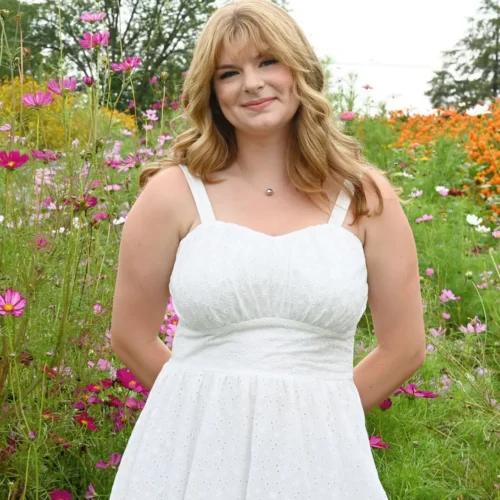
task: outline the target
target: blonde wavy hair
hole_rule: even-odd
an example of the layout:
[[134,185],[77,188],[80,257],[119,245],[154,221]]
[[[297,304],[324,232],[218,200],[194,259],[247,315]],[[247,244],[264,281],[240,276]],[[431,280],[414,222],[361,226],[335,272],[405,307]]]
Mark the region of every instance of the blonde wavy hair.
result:
[[[295,116],[287,150],[286,167],[290,179],[297,189],[310,197],[316,195],[329,207],[331,203],[323,186],[327,178],[333,179],[351,197],[351,191],[343,184],[344,179],[350,181],[354,188],[353,199],[354,225],[363,214],[370,217],[362,178],[367,178],[375,191],[380,203],[377,215],[383,211],[383,200],[380,190],[369,174],[368,170],[375,170],[386,176],[385,172],[369,163],[362,154],[360,143],[354,138],[343,133],[335,126],[332,106],[325,96],[325,75],[322,65],[300,27],[284,9],[268,0],[238,0],[218,8],[209,19],[199,36],[183,87],[182,98],[183,110],[192,127],[177,136],[172,145],[169,158],[144,167],[140,174],[139,185],[142,190],[150,178],[161,170],[182,164],[187,166],[191,174],[208,184],[220,182],[210,178],[211,173],[223,170],[235,161],[237,152],[234,128],[221,112],[213,88],[213,77],[223,46],[231,47],[240,41],[245,48],[250,43],[263,53],[269,54],[290,68],[294,77],[293,91],[301,103]],[[398,197],[402,189],[393,187]]]

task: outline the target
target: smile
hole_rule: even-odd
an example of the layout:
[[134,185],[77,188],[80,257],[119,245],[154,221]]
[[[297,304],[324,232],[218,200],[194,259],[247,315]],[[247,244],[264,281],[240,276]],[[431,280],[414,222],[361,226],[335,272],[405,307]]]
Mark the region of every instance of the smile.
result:
[[244,106],[244,108],[252,110],[260,110],[266,108],[272,104],[275,100],[275,98],[273,98],[265,101],[259,104]]

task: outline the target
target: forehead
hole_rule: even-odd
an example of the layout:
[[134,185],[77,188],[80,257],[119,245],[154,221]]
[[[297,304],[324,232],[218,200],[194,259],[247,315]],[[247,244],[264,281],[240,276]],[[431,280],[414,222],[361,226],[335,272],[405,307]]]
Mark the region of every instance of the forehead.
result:
[[256,57],[269,51],[269,46],[264,40],[251,40],[239,38],[238,40],[233,41],[229,40],[225,40],[222,42],[216,62],[224,64],[232,61],[257,58]]

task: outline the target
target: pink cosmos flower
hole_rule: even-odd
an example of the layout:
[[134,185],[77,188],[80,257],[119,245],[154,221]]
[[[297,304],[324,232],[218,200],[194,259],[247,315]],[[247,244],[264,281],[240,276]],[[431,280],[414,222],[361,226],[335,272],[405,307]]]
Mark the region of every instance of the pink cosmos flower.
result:
[[380,409],[384,411],[388,409],[392,406],[392,401],[389,397],[379,404]]
[[122,368],[116,371],[116,377],[119,383],[124,387],[132,390],[138,393],[140,393],[146,390],[131,372],[126,368]]
[[47,150],[32,150],[32,157],[39,160],[44,161],[54,161],[58,160],[61,156],[62,155],[49,149]]
[[27,300],[20,293],[9,288],[3,296],[0,292],[0,315],[5,316],[8,314],[10,314],[16,317],[20,316],[24,313],[24,309],[26,305]]
[[415,222],[418,224],[422,222],[424,222],[429,221],[434,219],[435,218],[431,215],[425,214],[422,217],[418,218],[417,218]]
[[382,442],[382,437],[378,436],[371,436],[369,440],[370,446],[374,448],[384,448],[388,449],[391,448],[390,446]]
[[97,468],[102,469],[109,468],[109,467],[117,469],[116,468],[116,467],[119,463],[122,457],[122,455],[118,453],[114,453],[110,455],[110,457],[109,462],[102,460],[99,461],[96,465]]
[[349,121],[354,119],[355,115],[355,113],[351,111],[345,111],[341,113],[340,118],[341,120],[345,121]]
[[57,489],[55,490],[54,490],[49,493],[50,495],[51,500],[72,500],[72,496],[67,490],[63,490]]
[[157,83],[158,79],[158,77],[157,76],[153,76],[150,82],[152,84],[150,85],[155,85]]
[[64,90],[68,90],[74,92],[76,89],[77,82],[76,78],[63,79],[65,80],[59,79],[58,83],[56,80],[49,80],[48,86],[48,90],[58,95],[62,94]]
[[392,394],[396,396],[400,394],[405,394],[411,397],[436,398],[438,397],[438,394],[433,393],[430,391],[418,391],[418,385],[410,383],[404,387],[402,386]]
[[131,71],[136,68],[138,67],[142,60],[138,57],[128,57],[130,58],[125,58],[124,62],[118,63],[112,63],[112,69],[115,71],[127,71],[125,72]]
[[0,166],[7,169],[12,170],[20,167],[26,163],[29,159],[29,156],[25,154],[21,155],[19,151],[11,151],[8,153],[5,151],[0,151]]
[[88,32],[83,34],[84,39],[79,41],[80,45],[84,48],[88,49],[92,49],[95,47],[107,46],[109,42],[109,38],[110,34],[108,30],[104,32],[98,32],[94,34],[88,33]]
[[455,296],[453,292],[452,291],[447,289],[442,289],[442,294],[438,297],[440,301],[440,302],[445,303],[449,301],[456,300],[461,300],[461,296]]
[[468,326],[459,326],[459,329],[462,333],[467,334],[476,334],[484,332],[486,329],[486,325],[481,323],[481,322],[477,316],[476,316],[466,325]]
[[47,106],[53,103],[55,99],[54,99],[53,95],[49,92],[45,92],[39,91],[34,94],[28,93],[23,96],[23,105],[30,107],[34,107]]
[[86,86],[91,87],[94,83],[94,78],[92,77],[84,76],[82,79],[83,82]]
[[5,124],[1,126],[0,127],[0,131],[10,131],[12,127],[11,126],[10,124]]
[[80,18],[82,21],[92,23],[98,22],[106,17],[106,13],[105,12],[99,13],[95,13],[83,12]]
[[73,417],[73,420],[77,423],[84,427],[93,432],[99,431],[99,427],[95,424],[95,419],[89,415],[86,411],[83,412]]
[[92,499],[96,497],[96,491],[92,483],[89,483],[88,490],[85,494],[84,498],[87,499]]

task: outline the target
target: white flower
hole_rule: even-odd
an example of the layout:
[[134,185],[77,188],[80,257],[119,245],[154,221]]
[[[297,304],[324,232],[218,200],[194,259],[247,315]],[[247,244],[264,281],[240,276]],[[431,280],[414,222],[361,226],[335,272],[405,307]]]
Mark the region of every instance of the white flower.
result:
[[467,110],[466,109],[466,114],[470,116],[476,116],[484,114],[490,114],[489,108],[489,104],[482,106],[478,105],[480,104],[476,104],[476,106]]
[[0,223],[4,221],[4,216],[2,215],[0,215]]
[[479,225],[475,227],[475,229],[476,231],[482,233],[488,233],[492,230],[490,228],[482,225]]
[[401,176],[405,176],[404,177],[412,179],[416,177],[412,174],[407,173],[409,172],[401,172]]
[[118,218],[120,219],[113,219],[112,223],[115,225],[120,225],[124,223],[126,219],[123,217]]
[[78,229],[80,226],[80,225],[78,217],[73,217],[73,226]]
[[476,215],[470,214],[466,217],[467,224],[468,223],[471,225],[476,226],[480,224],[483,220],[482,218],[478,218]]

